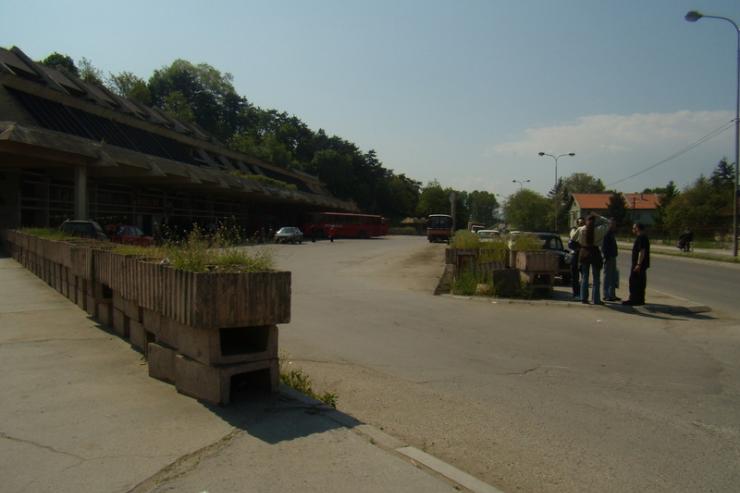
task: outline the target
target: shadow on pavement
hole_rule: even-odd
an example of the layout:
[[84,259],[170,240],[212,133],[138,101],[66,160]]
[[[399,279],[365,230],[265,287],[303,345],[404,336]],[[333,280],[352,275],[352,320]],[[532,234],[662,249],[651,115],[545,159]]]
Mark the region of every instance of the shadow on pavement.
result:
[[[643,317],[667,320],[667,319],[676,320],[676,316],[680,316],[685,317],[678,320],[715,320],[715,317],[702,313],[698,313],[693,311],[689,308],[682,306],[663,304],[647,303],[641,306],[632,306],[619,304],[605,303],[603,306],[612,310],[630,314],[638,315]],[[658,314],[664,314],[669,316],[661,316]]]
[[299,395],[294,391],[281,388],[280,392],[272,395],[258,392],[241,393],[227,406],[218,406],[202,403],[206,407],[229,424],[266,443],[273,444],[302,438],[336,429],[352,428],[363,423],[324,404]]

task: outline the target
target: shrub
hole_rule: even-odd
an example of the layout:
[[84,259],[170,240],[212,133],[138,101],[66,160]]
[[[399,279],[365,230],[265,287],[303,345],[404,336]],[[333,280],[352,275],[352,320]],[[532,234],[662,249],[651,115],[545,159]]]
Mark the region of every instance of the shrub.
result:
[[509,250],[507,243],[502,239],[496,239],[498,240],[484,242],[480,242],[478,261],[479,263],[500,262],[505,262],[508,256]]
[[480,240],[476,234],[471,232],[467,230],[457,230],[454,235],[450,241],[450,247],[454,248],[463,249],[467,249],[478,248],[481,244]]
[[522,234],[510,235],[509,240],[509,245],[511,250],[522,251],[541,250],[543,247],[542,242],[536,235],[524,233]]
[[481,280],[478,277],[475,272],[467,270],[460,273],[454,280],[452,288],[452,293],[458,295],[470,296],[476,294],[476,289]]
[[319,394],[314,391],[311,379],[308,375],[304,373],[302,369],[296,368],[284,371],[283,364],[283,358],[280,361],[280,381],[287,386],[292,388],[297,391],[312,398],[320,401],[334,408],[337,406],[338,397],[335,393],[325,392]]

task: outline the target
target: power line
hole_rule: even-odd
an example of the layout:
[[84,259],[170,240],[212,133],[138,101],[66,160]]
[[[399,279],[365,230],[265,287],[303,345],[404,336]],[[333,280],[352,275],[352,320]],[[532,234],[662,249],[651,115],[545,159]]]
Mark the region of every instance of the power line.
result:
[[671,155],[649,166],[638,172],[621,179],[608,184],[607,187],[612,187],[612,186],[623,182],[640,175],[648,171],[674,159],[686,153],[704,143],[718,136],[736,125],[734,119],[727,123],[726,123],[702,137],[695,142]]

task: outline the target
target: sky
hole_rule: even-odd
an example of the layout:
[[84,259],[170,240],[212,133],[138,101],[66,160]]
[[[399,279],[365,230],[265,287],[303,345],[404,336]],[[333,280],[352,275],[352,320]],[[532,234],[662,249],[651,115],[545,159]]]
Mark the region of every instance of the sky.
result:
[[558,178],[582,171],[601,179],[608,188],[630,193],[674,181],[680,189],[692,183],[700,174],[709,175],[723,157],[734,163],[738,33],[729,22],[705,18],[691,24],[683,19],[689,9],[740,21],[740,0],[424,0],[202,1],[180,0],[81,1],[0,0],[0,47],[17,46],[36,61],[57,50],[78,61],[85,57],[106,74],[130,71],[147,80],[153,71],[181,58],[232,74],[235,89],[254,105],[294,114],[315,130],[321,129],[355,143],[363,151],[374,149],[385,167],[427,184],[431,179],[459,190],[485,190],[505,197],[521,188],[514,180],[525,181],[525,187],[546,195],[555,182],[556,160],[537,153],[574,154],[557,160]]

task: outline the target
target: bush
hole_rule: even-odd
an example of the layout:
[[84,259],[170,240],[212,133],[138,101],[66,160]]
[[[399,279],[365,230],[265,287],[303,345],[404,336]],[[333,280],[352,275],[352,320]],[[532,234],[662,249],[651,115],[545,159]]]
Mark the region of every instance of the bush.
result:
[[471,232],[467,230],[457,230],[454,235],[450,241],[450,248],[467,249],[478,248],[481,244],[480,240],[476,234]]
[[388,233],[392,235],[418,235],[418,234],[415,228],[406,226],[408,227],[395,227],[389,228]]
[[511,250],[520,251],[525,251],[540,250],[543,248],[542,241],[536,235],[524,233],[523,234],[509,235],[509,246]]

